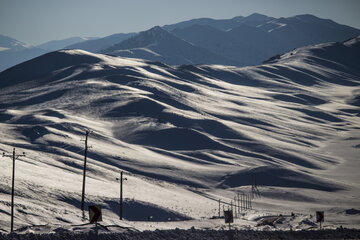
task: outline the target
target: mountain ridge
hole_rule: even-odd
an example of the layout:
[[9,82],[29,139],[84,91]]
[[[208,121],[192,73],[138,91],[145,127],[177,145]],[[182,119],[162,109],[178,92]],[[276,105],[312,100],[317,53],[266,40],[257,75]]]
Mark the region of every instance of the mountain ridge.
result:
[[62,49],[69,45],[78,44],[85,41],[97,39],[96,37],[86,37],[88,38],[80,37],[72,37],[68,38],[59,40],[55,40],[49,41],[39,45],[36,46],[39,48],[43,48],[41,49],[49,50],[53,51]]
[[[174,49],[184,47],[184,42],[177,46],[173,43],[163,41],[164,49],[158,46],[156,51],[165,51],[167,54],[163,57],[145,46],[141,46],[132,52],[131,49],[123,49],[122,56],[144,58],[149,60],[162,61],[167,64],[224,64],[242,66],[257,65],[275,55],[284,53],[296,48],[325,42],[338,41],[340,42],[360,34],[360,30],[347,26],[336,23],[332,20],[319,18],[309,14],[298,15],[286,18],[273,18],[257,13],[244,17],[239,16],[231,19],[222,19],[218,20],[209,18],[194,19],[170,25],[164,25],[163,28],[184,41],[192,44],[192,47],[188,46],[184,57],[180,51],[170,52],[168,48],[171,43]],[[66,46],[65,49],[81,49],[94,52],[103,52],[113,46],[134,36],[139,33],[118,33],[100,39],[90,40]],[[0,71],[19,63],[25,61],[49,51],[39,48],[32,48],[14,52],[8,50],[0,45],[0,61],[1,59]],[[206,26],[222,31],[221,35],[225,37],[223,42],[219,36],[219,32],[213,31],[213,35],[208,31],[206,37],[202,36],[195,31],[193,26],[196,25],[206,28]],[[191,55],[191,50],[197,53]],[[243,28],[244,31],[235,31]]]
[[198,47],[178,38],[171,33],[157,26],[145,31],[144,31],[109,48],[102,51],[102,53],[119,56],[139,58],[144,58],[148,60],[164,62],[165,63],[175,65],[187,63],[187,64],[200,63],[221,63],[231,65],[235,62],[202,48]]

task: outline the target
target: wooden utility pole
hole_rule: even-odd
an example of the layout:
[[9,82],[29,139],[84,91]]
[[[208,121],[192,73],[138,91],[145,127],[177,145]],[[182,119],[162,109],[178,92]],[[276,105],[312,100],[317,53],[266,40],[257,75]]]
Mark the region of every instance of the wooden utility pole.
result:
[[240,200],[239,193],[237,193],[237,197],[238,207],[238,214],[240,218],[241,209],[240,211]]
[[245,196],[245,201],[246,211],[248,208],[248,195],[247,194],[243,195]]
[[121,171],[120,174],[120,178],[116,178],[116,180],[120,180],[120,198],[119,202],[120,206],[119,215],[120,220],[122,220],[123,216],[123,181],[126,180],[127,180],[127,178],[123,178],[123,171]]
[[84,205],[85,191],[85,187],[86,171],[86,167],[87,155],[88,143],[88,139],[89,131],[86,131],[85,133],[85,137],[86,137],[84,141],[85,141],[85,145],[84,158],[83,177],[82,192],[81,209],[83,212],[84,210]]
[[252,209],[252,199],[250,195],[249,196],[249,209]]
[[234,217],[237,218],[237,203],[236,196],[235,194],[234,201],[234,207],[235,205],[234,212]]
[[240,198],[241,202],[240,200],[241,204],[241,212],[243,209],[243,195],[241,192],[240,196],[241,200]]
[[246,208],[246,201],[244,193],[242,193],[242,207],[244,211]]
[[253,179],[252,189],[251,193],[252,195],[252,199],[254,199],[256,197],[261,197],[260,192],[257,186],[256,175],[257,174],[254,174]]
[[16,155],[15,150],[15,148],[13,148],[13,153],[12,155],[3,153],[3,157],[11,157],[13,161],[12,178],[12,188],[11,205],[11,232],[13,232],[14,220],[14,196],[15,178],[15,160],[19,158],[17,157],[25,156],[25,152],[22,153],[24,154],[20,154]]
[[219,204],[218,216],[220,219],[220,198],[218,202]]

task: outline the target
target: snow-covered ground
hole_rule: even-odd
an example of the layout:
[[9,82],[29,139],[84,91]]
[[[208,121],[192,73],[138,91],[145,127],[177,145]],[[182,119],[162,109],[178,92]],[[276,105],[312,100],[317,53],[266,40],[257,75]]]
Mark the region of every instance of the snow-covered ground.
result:
[[[242,210],[232,227],[236,229],[269,230],[273,229],[288,230],[317,229],[315,211],[325,211],[324,228],[350,227],[360,228],[360,179],[359,174],[360,132],[359,109],[360,83],[360,45],[358,37],[343,44],[331,43],[297,49],[268,64],[243,68],[215,65],[199,65],[168,66],[160,63],[95,54],[79,50],[63,50],[47,54],[0,73],[0,150],[10,155],[14,146],[19,154],[26,151],[26,156],[16,160],[15,216],[15,230],[20,233],[49,233],[63,230],[88,231],[94,226],[88,224],[88,213],[80,211],[84,146],[85,131],[90,130],[86,182],[86,206],[99,203],[104,211],[102,224],[112,232],[128,230],[183,229],[227,229],[224,219],[216,219],[219,209],[227,209],[238,193],[250,194],[255,175],[260,195],[252,199],[252,209]],[[11,175],[12,163],[11,158],[3,158],[0,162],[0,231],[8,232],[10,228]],[[124,220],[119,220],[119,183],[116,179],[121,171],[125,171],[124,192]]]

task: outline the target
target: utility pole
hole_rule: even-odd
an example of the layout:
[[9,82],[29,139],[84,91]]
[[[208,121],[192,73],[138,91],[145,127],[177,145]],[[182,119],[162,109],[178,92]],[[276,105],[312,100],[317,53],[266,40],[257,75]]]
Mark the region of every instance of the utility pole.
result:
[[239,198],[240,204],[239,202],[240,210],[240,214],[242,211],[242,196],[240,192],[239,194]]
[[242,207],[244,211],[246,209],[245,202],[246,204],[245,197],[245,196],[243,192],[242,195]]
[[15,148],[13,148],[13,153],[12,155],[3,153],[3,157],[11,157],[13,161],[12,178],[12,189],[11,206],[11,232],[13,232],[14,220],[14,194],[15,176],[15,160],[19,157],[25,156],[25,152],[22,153],[24,154],[20,154],[16,155],[15,150]]
[[236,219],[237,217],[237,203],[236,196],[235,194],[234,201],[234,207],[235,205],[234,213]]
[[88,136],[90,132],[87,130],[85,133],[85,137],[86,137],[84,141],[85,141],[85,147],[84,156],[84,160],[83,177],[82,194],[81,206],[81,210],[84,211],[84,205],[85,191],[85,187],[86,171],[86,165],[87,157],[88,141]]
[[247,211],[248,207],[248,195],[246,194],[244,195],[245,199],[245,208]]
[[253,176],[253,181],[251,193],[252,199],[254,199],[256,197],[261,197],[260,192],[257,186],[256,175],[255,173]]
[[120,180],[120,203],[119,201],[120,205],[120,210],[119,212],[120,220],[122,220],[123,214],[123,181],[126,180],[127,180],[127,178],[123,178],[123,171],[121,171],[120,174],[120,178],[116,178],[116,180]]
[[238,207],[238,215],[240,219],[241,210],[240,209],[240,200],[239,193],[237,193],[237,197]]
[[251,195],[251,194],[249,194],[249,209],[252,209],[251,200],[252,202]]
[[252,209],[252,202],[251,204],[252,199],[250,193],[249,196],[249,209]]
[[247,208],[248,210],[249,208],[249,196],[250,195],[246,194]]
[[247,195],[243,194],[243,199],[244,203],[243,207],[244,205],[244,210],[248,209],[247,208],[247,204],[246,206],[247,203],[246,200],[246,196]]
[[220,219],[220,198],[218,202],[219,204],[218,216]]

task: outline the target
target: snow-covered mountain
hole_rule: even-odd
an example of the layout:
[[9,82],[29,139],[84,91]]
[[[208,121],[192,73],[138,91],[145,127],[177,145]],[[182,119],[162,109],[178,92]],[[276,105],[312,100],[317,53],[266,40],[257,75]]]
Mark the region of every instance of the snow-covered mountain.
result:
[[82,43],[85,41],[89,41],[97,39],[98,38],[92,37],[88,38],[80,37],[70,37],[72,38],[68,38],[60,40],[55,40],[49,41],[45,43],[38,45],[37,47],[47,50],[49,50],[53,51],[62,49],[69,45]]
[[233,64],[242,66],[251,65],[256,65],[282,51],[282,48],[278,42],[263,31],[257,28],[245,25],[240,26],[227,31],[222,31],[206,25],[193,25],[189,27],[181,29],[175,29],[172,33],[178,37],[187,41],[197,46],[201,46],[206,49],[219,55],[234,60]]
[[142,32],[134,36],[102,51],[102,53],[119,56],[127,57],[140,58],[149,60],[162,62],[173,65],[201,63],[231,65],[236,64],[235,60],[231,61],[223,57],[198,46],[195,46],[185,41],[178,38],[172,34],[158,26]]
[[135,35],[135,33],[119,33],[115,34],[112,34],[112,35],[97,39],[89,40],[79,43],[72,44],[65,47],[63,48],[68,49],[79,49],[88,51],[93,52],[95,53],[107,48],[111,47],[111,46],[119,43]]
[[[223,20],[218,20],[206,18],[195,19],[171,25],[165,25],[161,32],[159,27],[152,28],[100,52],[121,56],[139,58],[155,61],[160,61],[169,64],[224,64],[240,66],[256,65],[275,55],[283,53],[299,47],[308,45],[334,41],[343,41],[360,34],[360,30],[343,25],[338,24],[330,20],[318,18],[312,15],[302,15],[286,18],[281,18],[277,19],[259,14],[253,14],[246,17],[236,17],[232,19]],[[163,38],[170,33],[174,34],[178,39],[171,37]],[[181,52],[177,50],[187,45]],[[201,48],[201,51],[195,50],[193,48]],[[170,31],[165,33],[164,29]],[[185,44],[183,41],[192,44]]]
[[26,49],[30,47],[30,46],[24,43],[12,38],[2,35],[0,35],[0,52],[10,50],[14,51],[18,51]]
[[233,29],[242,25],[255,26],[259,26],[257,25],[263,24],[274,19],[275,18],[256,13],[255,13],[246,17],[238,16],[231,19],[221,19],[203,18],[193,19],[186,21],[180,22],[175,24],[165,25],[163,27],[165,30],[172,31],[176,29],[181,29],[193,26],[193,25],[210,26],[219,30],[226,31]]
[[191,21],[175,25],[170,28],[174,34],[180,38],[192,43],[196,46],[200,46],[225,58],[235,60],[242,66],[252,65],[256,65],[273,56],[279,54],[304,46],[309,45],[335,41],[344,41],[360,34],[360,30],[346,26],[338,24],[330,20],[318,18],[312,15],[300,15],[292,17],[275,19],[260,15],[254,14],[245,18],[241,18],[235,22],[232,28],[224,30],[217,27],[217,21],[221,23],[223,20],[214,20],[205,22]]
[[45,50],[29,45],[12,38],[6,36],[0,35],[0,72],[10,67],[25,61],[43,54],[46,52]]
[[292,17],[275,19],[270,21],[265,24],[257,26],[258,28],[263,30],[276,39],[284,46],[284,50],[288,51],[288,50],[302,46],[335,41],[343,41],[347,39],[352,38],[360,34],[360,30],[344,25],[339,24],[329,19],[322,19],[312,15],[307,14],[305,15],[299,15]]
[[[26,151],[26,156],[16,160],[15,227],[37,225],[37,229],[50,229],[84,223],[80,208],[84,143],[80,141],[86,132],[90,130],[86,190],[86,204],[102,204],[104,225],[110,226],[133,227],[139,230],[173,228],[225,228],[223,220],[208,220],[218,213],[218,199],[223,203],[229,203],[237,193],[250,193],[255,174],[261,197],[253,200],[253,210],[244,211],[241,219],[235,219],[234,228],[269,229],[256,221],[266,215],[283,216],[282,220],[272,224],[279,229],[304,229],[316,226],[314,216],[315,209],[325,211],[328,227],[360,225],[359,215],[348,215],[349,209],[358,208],[360,193],[359,177],[360,111],[359,105],[360,87],[359,57],[360,37],[342,43],[331,43],[301,48],[280,56],[263,65],[243,68],[215,65],[184,65],[175,67],[156,62],[89,53],[81,50],[62,50],[46,54],[0,73],[0,151],[9,152],[15,147],[18,152]],[[8,229],[10,219],[11,159],[3,159],[0,163],[0,223],[3,229]],[[123,169],[128,180],[124,183],[125,206],[124,211],[126,221],[118,221],[119,182],[115,180]],[[169,218],[179,221],[160,223]]]
[[[286,52],[299,47],[327,42],[338,41],[340,42],[360,34],[360,30],[311,15],[299,15],[292,17],[277,19],[256,13],[244,17],[240,16],[229,19],[221,19],[201,18],[163,26],[163,29],[156,27],[140,33],[119,33],[98,39],[94,39],[72,44],[69,43],[80,39],[74,38],[49,42],[37,48],[31,48],[24,51],[4,51],[8,47],[0,45],[0,71],[49,51],[62,48],[67,49],[80,49],[96,53],[104,53],[135,58],[142,58],[153,61],[159,61],[169,64],[222,64],[240,66],[257,65],[273,56]],[[176,35],[164,38],[164,33]],[[139,46],[139,38],[143,44]],[[150,39],[144,40],[145,35]],[[129,46],[138,46],[133,49]]]
[[107,48],[128,38],[134,35],[134,33],[125,34],[119,33],[120,34],[115,34],[102,38],[97,38],[91,37],[87,38],[79,37],[75,37],[59,40],[53,40],[39,45],[35,47],[5,36],[0,35],[0,72],[8,68],[23,62],[39,56],[48,52],[63,49],[81,49],[93,52],[97,52],[103,49]]

